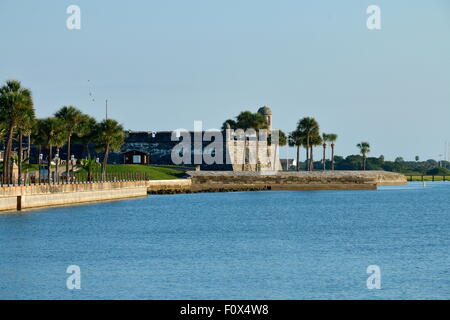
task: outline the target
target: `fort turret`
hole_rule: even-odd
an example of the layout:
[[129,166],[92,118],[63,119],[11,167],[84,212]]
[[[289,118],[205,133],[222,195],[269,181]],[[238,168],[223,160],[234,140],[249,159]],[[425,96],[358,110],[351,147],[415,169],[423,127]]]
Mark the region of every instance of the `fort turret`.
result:
[[268,130],[271,131],[272,129],[272,111],[269,107],[265,106],[263,107],[261,107],[258,111],[258,113],[262,114],[265,118],[268,124]]

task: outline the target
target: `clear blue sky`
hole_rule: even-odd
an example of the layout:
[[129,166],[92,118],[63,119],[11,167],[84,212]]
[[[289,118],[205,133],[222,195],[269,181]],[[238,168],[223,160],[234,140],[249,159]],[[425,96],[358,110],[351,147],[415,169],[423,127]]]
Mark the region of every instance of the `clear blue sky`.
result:
[[[365,139],[371,143],[373,156],[385,155],[388,160],[402,155],[406,160],[418,155],[423,159],[435,158],[444,153],[445,142],[450,140],[450,0],[345,0],[277,1],[251,0],[203,1],[193,0],[150,1],[62,0],[0,0],[0,82],[13,78],[21,80],[33,93],[38,117],[48,116],[64,105],[72,104],[100,119],[104,117],[104,99],[109,98],[110,116],[119,120],[129,130],[172,130],[178,128],[193,129],[193,120],[204,120],[205,129],[220,127],[222,122],[246,109],[255,110],[266,104],[273,109],[274,126],[287,132],[293,129],[298,119],[305,116],[314,116],[320,122],[322,131],[338,133],[337,153],[341,155],[357,153],[355,144]],[[366,7],[372,4],[380,5],[382,13],[382,31],[371,31],[366,28]],[[66,8],[71,4],[80,5],[82,15],[82,30],[71,31],[66,28]]]

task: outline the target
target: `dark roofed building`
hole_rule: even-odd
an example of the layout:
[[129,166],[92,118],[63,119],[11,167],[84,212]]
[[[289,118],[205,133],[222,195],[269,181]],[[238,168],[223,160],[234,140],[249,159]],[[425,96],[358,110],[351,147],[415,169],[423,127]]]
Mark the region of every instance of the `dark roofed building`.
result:
[[123,163],[126,164],[137,164],[146,165],[150,164],[150,157],[148,153],[142,151],[136,150],[129,150],[131,151],[124,152],[122,153],[123,157]]

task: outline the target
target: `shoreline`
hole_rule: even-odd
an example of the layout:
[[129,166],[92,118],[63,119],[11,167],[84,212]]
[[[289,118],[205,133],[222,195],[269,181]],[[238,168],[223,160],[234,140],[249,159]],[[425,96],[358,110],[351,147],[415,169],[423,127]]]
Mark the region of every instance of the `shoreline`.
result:
[[403,185],[407,183],[406,175],[381,171],[328,171],[306,172],[242,172],[220,171],[188,171],[188,179],[124,181],[48,185],[33,185],[0,187],[0,211],[17,212],[28,209],[73,205],[115,200],[122,200],[143,197],[154,194],[165,194],[215,192],[270,191],[282,190],[289,191],[352,190],[376,190],[378,185]]

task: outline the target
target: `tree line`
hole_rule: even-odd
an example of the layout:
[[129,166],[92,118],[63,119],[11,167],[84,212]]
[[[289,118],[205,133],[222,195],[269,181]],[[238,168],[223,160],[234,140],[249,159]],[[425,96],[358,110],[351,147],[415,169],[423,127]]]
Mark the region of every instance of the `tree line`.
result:
[[[450,162],[446,161],[438,161],[431,159],[424,161],[420,161],[417,159],[414,161],[405,161],[402,157],[398,157],[393,161],[385,160],[384,156],[382,155],[378,157],[366,157],[366,170],[382,170],[402,173],[408,175],[450,175]],[[350,155],[345,158],[341,156],[335,156],[336,169],[341,170],[358,170],[361,166],[363,159],[361,155]]]
[[[36,118],[31,90],[22,87],[21,83],[16,80],[8,80],[0,89],[0,140],[5,140],[2,174],[2,184],[13,184],[12,177],[13,164],[16,163],[18,167],[18,184],[21,184],[22,172],[24,165],[29,164],[31,143],[39,147],[47,148],[48,152],[47,157],[48,179],[50,184],[51,165],[54,154],[53,149],[67,146],[67,153],[65,161],[65,172],[67,181],[70,181],[71,144],[74,139],[83,144],[88,152],[88,159],[84,159],[84,165],[92,168],[94,159],[90,159],[89,144],[94,143],[96,150],[103,152],[104,156],[101,166],[103,179],[106,174],[108,156],[111,151],[119,151],[124,141],[124,133],[123,126],[113,119],[105,119],[98,123],[93,117],[83,113],[73,105],[63,106],[50,117],[38,119]],[[23,141],[26,135],[28,143],[27,155],[24,160]],[[13,140],[18,142],[19,149],[17,155],[13,156]]]

